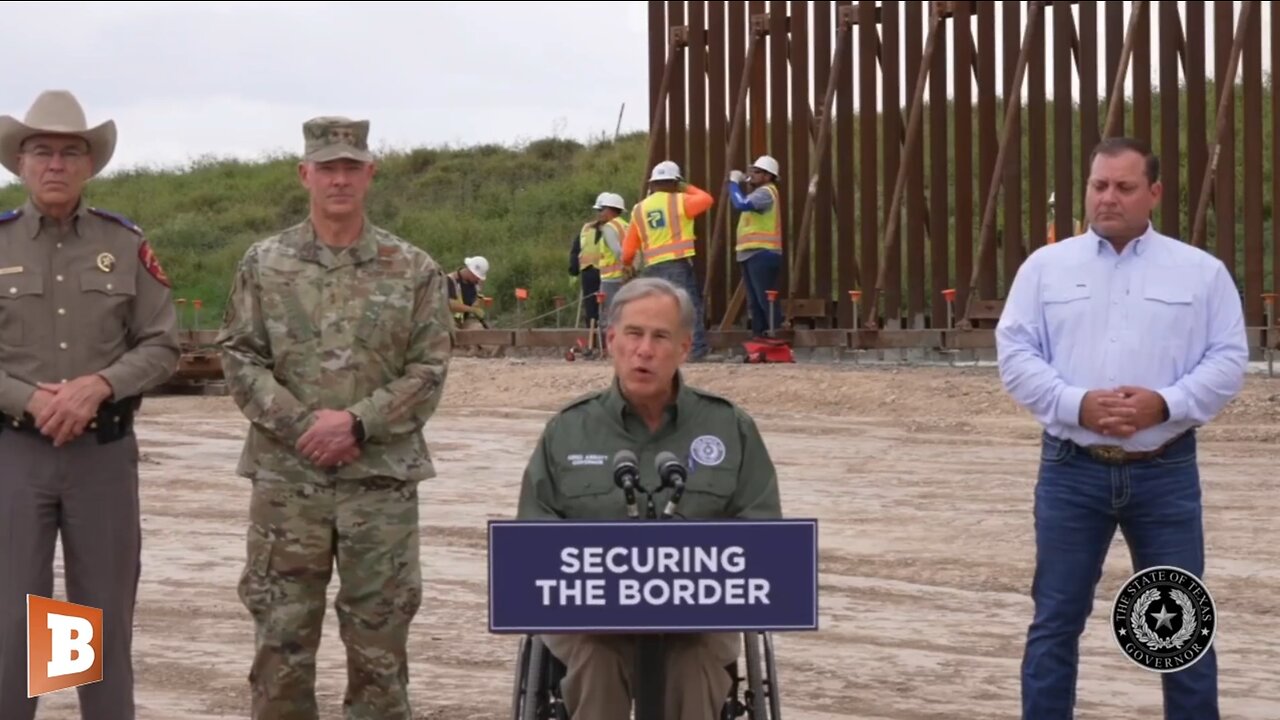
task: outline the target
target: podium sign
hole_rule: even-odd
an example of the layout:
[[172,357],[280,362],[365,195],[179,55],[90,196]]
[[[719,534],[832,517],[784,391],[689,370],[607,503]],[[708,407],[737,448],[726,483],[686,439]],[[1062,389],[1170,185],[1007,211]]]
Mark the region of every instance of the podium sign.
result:
[[817,520],[681,520],[677,521],[489,521],[489,575],[490,633],[506,633],[770,631],[818,630]]

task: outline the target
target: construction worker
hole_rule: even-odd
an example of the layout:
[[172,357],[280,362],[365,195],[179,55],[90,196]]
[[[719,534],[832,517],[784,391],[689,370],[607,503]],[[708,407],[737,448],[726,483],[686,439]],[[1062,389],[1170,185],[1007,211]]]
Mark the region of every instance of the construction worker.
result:
[[[1047,227],[1047,231],[1046,244],[1052,244],[1058,241],[1057,234],[1055,216],[1055,194],[1051,193],[1048,199],[1048,204],[1049,217]],[[1080,220],[1073,218],[1074,235],[1079,235],[1083,233],[1083,224]]]
[[[734,169],[730,174],[729,190],[733,207],[740,212],[735,249],[737,261],[741,264],[753,335],[758,338],[767,335],[770,331],[768,290],[777,290],[782,258],[782,213],[776,181],[779,175],[779,165],[773,157],[763,154],[748,168],[749,175]],[[775,303],[772,309],[772,329],[781,328],[783,318],[780,303]]]
[[654,166],[649,179],[650,194],[634,207],[623,250],[623,268],[631,266],[638,252],[643,256],[645,276],[663,278],[684,289],[693,300],[695,311],[694,339],[689,360],[695,362],[708,359],[709,351],[704,320],[704,302],[694,269],[695,239],[694,220],[712,207],[715,198],[704,190],[684,181],[679,166],[667,159]]
[[[583,311],[589,325],[593,318],[600,329],[601,345],[603,350],[604,331],[607,326],[609,302],[623,284],[622,243],[627,230],[627,222],[622,216],[625,206],[621,195],[607,191],[599,193],[593,206],[597,214],[595,219],[584,224],[574,243],[575,261],[571,263],[570,273],[579,276],[582,285]],[[599,307],[596,298],[597,291],[604,292],[604,308]]]
[[485,327],[483,320],[484,311],[480,304],[483,297],[479,291],[489,270],[489,263],[483,256],[465,258],[463,267],[446,276],[451,311],[458,329],[476,329]]

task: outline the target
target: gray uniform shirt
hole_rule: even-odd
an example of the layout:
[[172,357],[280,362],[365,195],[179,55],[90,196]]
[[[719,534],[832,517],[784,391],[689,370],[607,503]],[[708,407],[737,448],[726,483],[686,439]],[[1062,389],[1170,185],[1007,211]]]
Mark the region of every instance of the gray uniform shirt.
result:
[[56,383],[99,372],[114,389],[113,401],[138,395],[166,381],[176,369],[180,355],[176,313],[167,279],[139,228],[125,218],[81,204],[65,229],[46,219],[29,201],[19,209],[0,214],[0,412],[21,418],[38,382]]

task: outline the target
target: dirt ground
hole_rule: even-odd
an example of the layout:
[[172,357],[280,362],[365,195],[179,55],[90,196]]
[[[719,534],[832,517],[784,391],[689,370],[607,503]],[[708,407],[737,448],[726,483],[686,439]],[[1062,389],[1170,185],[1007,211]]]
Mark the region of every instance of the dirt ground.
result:
[[[1033,561],[1032,492],[1037,463],[1038,426],[1005,397],[993,369],[861,367],[849,364],[784,366],[704,365],[687,369],[690,381],[734,398],[756,416],[781,475],[784,509],[788,516],[818,518],[821,550],[820,632],[776,635],[785,718],[1011,719],[1019,716],[1019,662],[1031,606],[1028,596]],[[233,473],[246,424],[229,397],[167,397],[148,400],[138,429],[143,449],[144,564],[137,618],[136,666],[139,720],[204,720],[246,718],[252,625],[234,590],[243,559],[248,483]],[[487,634],[485,522],[514,512],[521,471],[548,412],[589,387],[607,383],[608,367],[543,360],[456,360],[442,409],[426,430],[440,475],[422,488],[424,603],[411,634],[412,696],[418,718],[464,720],[507,718],[516,637]],[[1252,376],[1243,395],[1201,436],[1208,548],[1207,583],[1217,603],[1223,718],[1280,719],[1280,426],[1280,379]],[[1078,718],[1160,717],[1160,679],[1124,658],[1107,632],[1105,617],[1112,597],[1131,568],[1123,541],[1117,533],[1082,644]],[[345,672],[331,591],[317,673],[324,718],[339,718]],[[49,697],[37,716],[43,720],[78,719],[74,692]]]

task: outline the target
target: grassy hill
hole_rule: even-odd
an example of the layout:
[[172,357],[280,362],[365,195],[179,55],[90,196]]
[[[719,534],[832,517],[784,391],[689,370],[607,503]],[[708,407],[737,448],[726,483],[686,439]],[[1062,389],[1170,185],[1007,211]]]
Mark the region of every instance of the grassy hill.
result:
[[[521,286],[530,289],[532,312],[551,309],[553,295],[576,293],[567,271],[570,239],[593,213],[590,206],[602,188],[617,188],[629,202],[635,202],[647,148],[647,135],[635,134],[586,146],[559,138],[535,141],[520,149],[483,146],[454,150],[422,149],[383,156],[368,210],[373,221],[423,247],[449,270],[459,267],[466,256],[484,254],[494,266],[484,291],[495,298],[495,311],[514,312],[514,289]],[[301,220],[307,213],[307,196],[296,177],[296,157],[274,157],[255,162],[219,161],[198,162],[183,171],[134,171],[92,181],[86,192],[91,203],[126,215],[144,229],[174,284],[174,297],[188,299],[186,323],[192,322],[190,300],[202,299],[201,328],[217,327],[235,266],[250,243]],[[12,208],[23,202],[25,190],[19,185],[0,188],[0,208]]]

